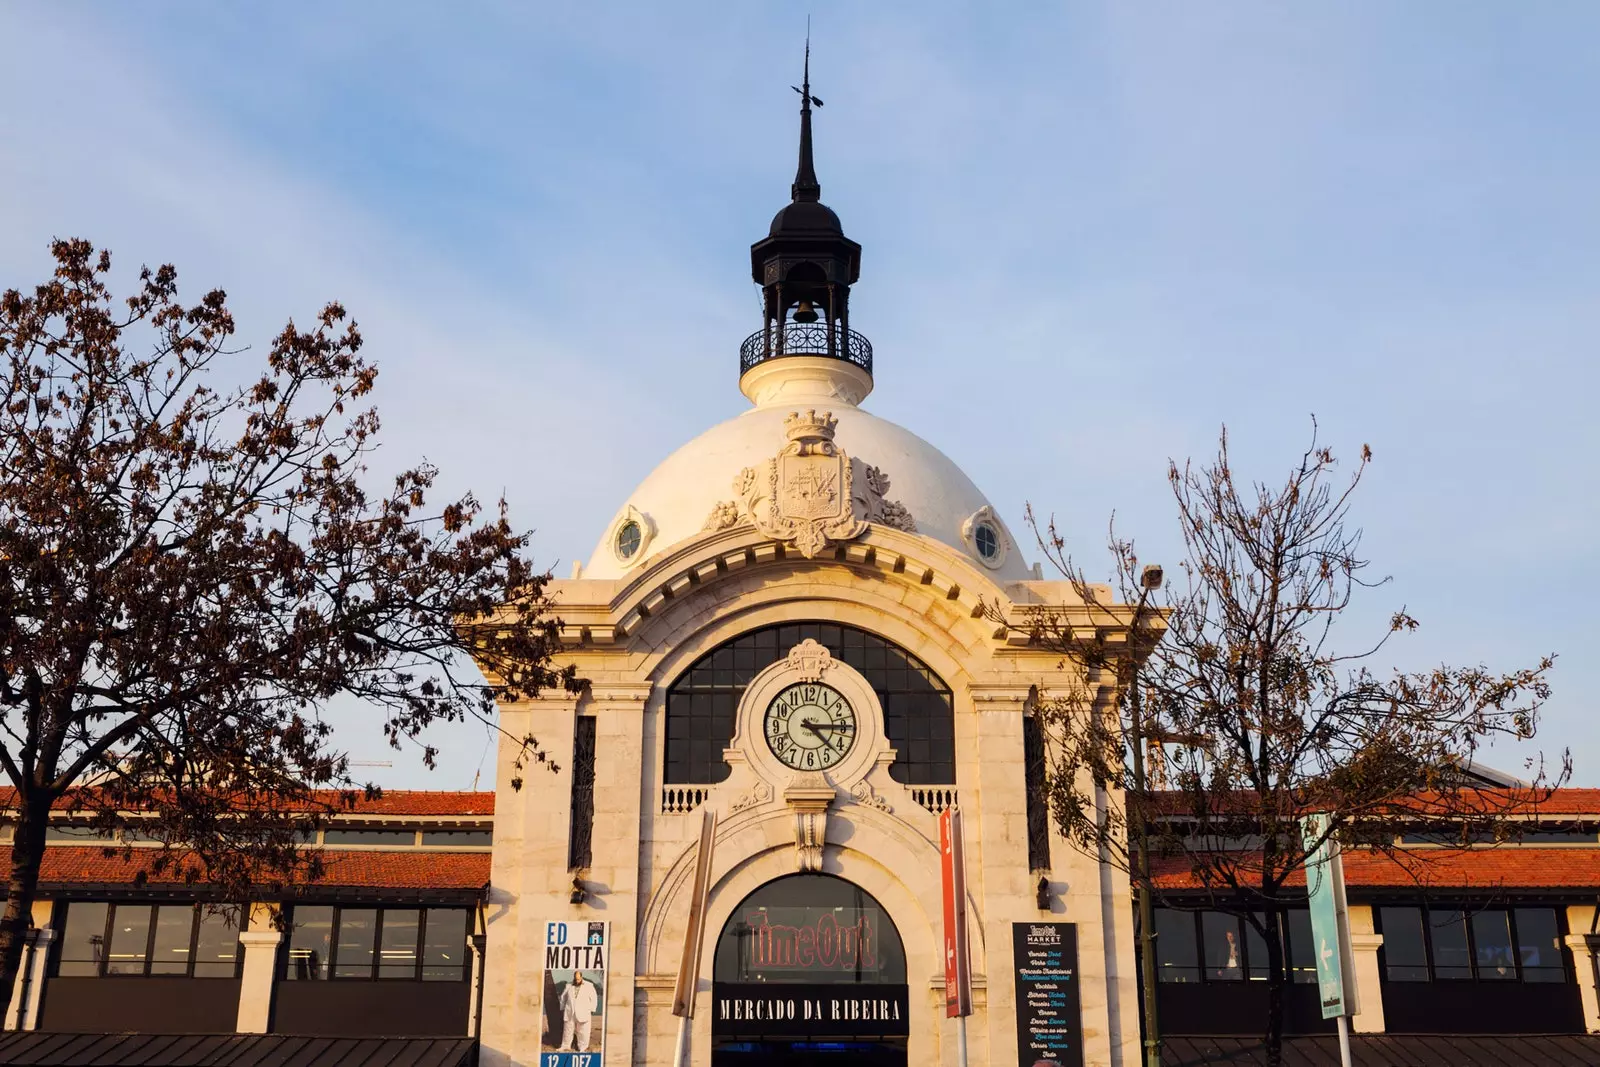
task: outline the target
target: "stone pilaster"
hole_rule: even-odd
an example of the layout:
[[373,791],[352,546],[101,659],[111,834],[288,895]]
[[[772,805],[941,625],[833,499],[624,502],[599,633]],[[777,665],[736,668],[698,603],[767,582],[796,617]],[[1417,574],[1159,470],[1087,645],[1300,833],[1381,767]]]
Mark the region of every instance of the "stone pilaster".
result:
[[1586,933],[1594,924],[1595,906],[1571,906],[1567,910],[1567,929],[1572,932],[1564,939],[1571,953],[1575,977],[1579,988],[1585,1027],[1589,1033],[1600,1032],[1600,990],[1597,991],[1596,954],[1600,949],[1600,935]]
[[979,899],[986,952],[978,956],[978,939],[972,938],[972,970],[986,976],[986,999],[981,1020],[975,1015],[968,1028],[969,1062],[1002,1063],[1017,1062],[1011,923],[1039,916],[1019,910],[1031,895],[1025,818],[1018,818],[1026,809],[1023,714],[1030,687],[1008,684],[970,686],[971,712],[965,717],[958,706],[957,742],[962,743],[961,718],[968,718],[965,742],[975,759],[962,768],[970,773],[959,781],[962,806],[965,812],[968,889]]
[[585,880],[600,898],[601,908],[590,917],[610,919],[611,950],[608,963],[609,987],[606,992],[606,1061],[622,1064],[633,1063],[635,996],[634,976],[638,973],[637,918],[640,913],[639,872],[644,773],[643,766],[643,721],[651,683],[595,685],[591,692],[591,703],[586,709],[596,716],[596,745],[593,846],[593,862]]
[[278,948],[283,934],[272,925],[276,908],[263,904],[249,906],[247,926],[238,937],[244,955],[236,1029],[240,1033],[268,1033],[270,1026]]
[[1358,993],[1359,1013],[1352,1017],[1353,1030],[1358,1033],[1382,1033],[1386,1028],[1382,991],[1381,972],[1378,953],[1383,941],[1382,935],[1374,932],[1373,909],[1368,905],[1351,905],[1348,910],[1355,982]]

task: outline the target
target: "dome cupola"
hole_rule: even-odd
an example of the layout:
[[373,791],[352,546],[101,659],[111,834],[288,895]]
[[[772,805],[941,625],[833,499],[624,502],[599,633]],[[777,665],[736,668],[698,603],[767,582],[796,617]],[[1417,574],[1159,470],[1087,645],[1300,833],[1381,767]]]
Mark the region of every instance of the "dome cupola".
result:
[[763,290],[764,326],[741,345],[741,388],[755,400],[763,374],[752,381],[747,377],[767,361],[788,357],[838,360],[853,365],[853,371],[843,371],[858,399],[871,389],[872,349],[867,339],[849,328],[849,287],[859,278],[861,246],[845,236],[838,216],[820,201],[821,188],[815,172],[812,142],[812,109],[823,105],[810,91],[808,41],[802,85],[794,89],[801,97],[799,159],[790,202],[775,214],[767,236],[751,247],[752,278]]

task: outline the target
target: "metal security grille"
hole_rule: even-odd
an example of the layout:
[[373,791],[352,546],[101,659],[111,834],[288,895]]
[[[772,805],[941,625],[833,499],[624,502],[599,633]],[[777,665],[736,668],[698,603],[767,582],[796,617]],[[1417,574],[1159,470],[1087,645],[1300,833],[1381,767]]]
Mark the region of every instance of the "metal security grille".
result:
[[572,770],[571,817],[569,837],[569,870],[582,870],[591,866],[594,813],[595,760],[596,752],[596,719],[592,716],[579,716],[576,721]]
[[725,780],[730,769],[721,756],[732,737],[735,712],[745,688],[758,672],[786,655],[793,646],[808,637],[824,645],[837,658],[859,671],[874,690],[883,707],[887,737],[899,754],[889,772],[893,779],[907,785],[947,785],[955,783],[953,695],[943,681],[922,662],[895,644],[865,631],[832,623],[798,622],[747,632],[702,657],[674,682],[667,693],[665,779],[666,784],[709,784]]
[[1048,870],[1051,866],[1050,853],[1045,746],[1042,725],[1036,716],[1031,715],[1023,717],[1023,728],[1029,868],[1034,871]]

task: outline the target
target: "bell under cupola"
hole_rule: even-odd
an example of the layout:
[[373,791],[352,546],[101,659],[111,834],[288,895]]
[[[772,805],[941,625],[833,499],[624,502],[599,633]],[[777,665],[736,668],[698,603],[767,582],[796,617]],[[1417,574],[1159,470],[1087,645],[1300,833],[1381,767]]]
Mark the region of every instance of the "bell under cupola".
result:
[[859,278],[861,246],[844,235],[838,216],[822,202],[813,158],[812,113],[823,104],[810,90],[808,41],[802,85],[794,89],[801,96],[799,156],[790,202],[774,215],[768,235],[751,247],[752,278],[763,289],[763,327],[744,341],[740,353],[741,389],[757,405],[813,397],[857,403],[872,389],[872,347],[865,337],[850,329],[849,288]]

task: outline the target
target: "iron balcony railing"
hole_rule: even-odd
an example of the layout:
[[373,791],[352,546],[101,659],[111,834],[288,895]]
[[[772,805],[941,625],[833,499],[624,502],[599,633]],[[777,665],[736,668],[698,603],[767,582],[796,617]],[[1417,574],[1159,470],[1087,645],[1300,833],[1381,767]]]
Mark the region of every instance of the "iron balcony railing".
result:
[[816,356],[841,359],[856,365],[871,375],[873,358],[872,345],[865,336],[853,330],[843,330],[836,325],[830,330],[827,324],[785,322],[781,328],[777,325],[750,335],[742,344],[740,350],[740,375],[757,365],[770,359],[788,356]]

